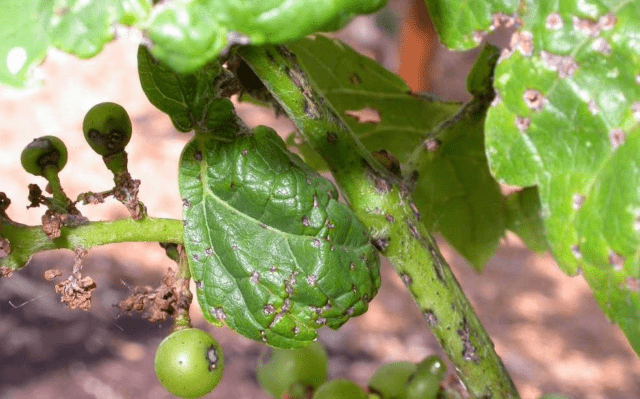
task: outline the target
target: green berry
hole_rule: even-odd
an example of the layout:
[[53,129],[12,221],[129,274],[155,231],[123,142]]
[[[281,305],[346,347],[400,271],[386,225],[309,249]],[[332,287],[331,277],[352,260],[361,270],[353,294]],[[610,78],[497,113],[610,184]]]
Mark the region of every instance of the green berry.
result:
[[326,352],[321,344],[315,342],[305,347],[296,349],[272,349],[272,354],[266,363],[259,362],[257,369],[257,379],[264,391],[274,398],[279,399],[286,393],[293,397],[304,396],[305,391],[315,389],[326,380],[328,369],[328,358]]
[[446,373],[446,366],[442,359],[437,356],[433,355],[426,358],[418,364],[415,373],[410,377],[406,387],[406,399],[435,399],[440,389],[440,384]]
[[217,385],[222,377],[224,366],[224,358],[221,348],[211,335],[201,330],[188,328],[171,333],[161,342],[156,352],[154,366],[158,379],[165,389],[177,396],[184,398],[198,398],[212,391]]
[[327,382],[321,385],[314,394],[313,399],[366,399],[366,394],[363,389],[353,382],[345,379],[335,379]]
[[35,139],[25,147],[21,154],[21,164],[26,171],[37,176],[44,176],[44,169],[49,166],[54,166],[59,172],[66,164],[68,156],[67,149],[64,143],[58,138],[54,136],[44,136]]
[[122,152],[130,140],[132,131],[132,125],[128,114],[124,108],[118,104],[110,102],[103,102],[92,107],[85,116],[83,123],[83,127],[84,137],[94,151],[103,156],[111,155]]
[[380,395],[382,399],[404,399],[406,394],[405,391],[407,382],[412,374],[416,371],[417,366],[413,363],[402,361],[385,363],[379,367],[371,378],[368,385],[371,391]]

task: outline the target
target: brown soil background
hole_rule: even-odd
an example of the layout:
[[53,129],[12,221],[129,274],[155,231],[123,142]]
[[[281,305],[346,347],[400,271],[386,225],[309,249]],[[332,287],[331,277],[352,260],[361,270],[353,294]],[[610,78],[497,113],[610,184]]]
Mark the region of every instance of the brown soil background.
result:
[[[9,279],[0,279],[0,399],[97,398],[171,398],[155,379],[153,364],[154,349],[167,332],[170,324],[151,324],[140,318],[120,315],[113,305],[128,295],[133,285],[158,285],[162,274],[172,266],[156,244],[117,244],[94,249],[85,260],[84,272],[98,281],[93,308],[88,312],[67,310],[53,291],[53,284],[42,279],[44,270],[55,267],[70,271],[73,261],[71,251],[56,251],[36,255],[30,265]],[[478,275],[453,251],[443,244],[442,250],[492,338],[524,399],[533,399],[543,393],[560,392],[577,399],[640,398],[640,362],[621,332],[604,318],[582,277],[565,277],[551,257],[531,254],[516,237],[508,235],[482,274]],[[97,102],[114,101],[124,105],[133,117],[134,135],[128,148],[131,175],[142,180],[140,196],[152,216],[180,218],[181,208],[176,182],[178,157],[189,136],[175,131],[167,117],[149,105],[138,83],[136,68],[136,45],[124,39],[108,45],[100,56],[84,62],[58,52],[51,52],[40,71],[46,84],[39,89],[23,93],[0,87],[0,188],[14,201],[8,212],[13,219],[27,224],[39,224],[42,209],[26,210],[27,183],[43,184],[43,180],[21,170],[19,159],[22,148],[35,137],[51,134],[61,137],[69,148],[69,162],[60,177],[71,199],[83,192],[109,189],[112,178],[82,138],[81,126],[84,113]],[[420,361],[425,355],[440,353],[436,342],[393,269],[384,264],[382,289],[366,314],[347,323],[340,331],[321,330],[320,339],[327,347],[331,358],[330,378],[351,378],[363,386],[380,363],[395,360]],[[263,347],[230,331],[206,325],[197,310],[192,312],[196,325],[213,333],[222,345],[226,358],[225,374],[218,388],[208,398],[266,398],[255,382],[254,369]],[[453,54],[438,46],[427,72],[433,92],[447,99],[465,99],[464,78],[475,53]],[[360,18],[340,35],[361,50],[378,58],[391,69],[397,68],[400,45],[393,37],[379,33],[368,18]],[[293,129],[287,119],[274,119],[269,111],[242,104],[237,110],[250,126],[266,123],[285,135]],[[80,211],[93,220],[126,217],[126,212],[120,205],[110,201],[100,206],[83,206]],[[396,4],[393,13],[404,10]]]

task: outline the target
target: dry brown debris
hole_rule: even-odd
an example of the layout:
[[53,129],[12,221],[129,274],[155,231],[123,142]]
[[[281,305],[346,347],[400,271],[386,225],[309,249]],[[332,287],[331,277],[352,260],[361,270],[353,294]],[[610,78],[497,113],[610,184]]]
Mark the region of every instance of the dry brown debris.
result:
[[143,316],[151,322],[161,322],[176,314],[182,309],[188,309],[191,302],[190,295],[180,295],[180,293],[188,292],[188,284],[185,288],[183,279],[177,284],[174,271],[169,270],[162,280],[162,284],[155,288],[148,286],[141,287],[139,286],[135,287],[131,295],[117,304],[118,309],[125,313],[129,313],[134,311],[143,312]]
[[0,277],[5,277],[7,278],[12,277],[13,273],[14,270],[9,268],[5,266],[1,266],[3,267],[0,267]]
[[78,272],[78,276],[72,275],[67,279],[56,284],[55,289],[56,293],[61,294],[61,302],[63,302],[71,309],[79,308],[83,310],[89,310],[91,306],[92,292],[96,287],[95,281],[90,277],[78,278],[80,274]]
[[54,278],[62,275],[62,271],[59,269],[49,269],[44,272],[44,276],[45,280],[50,281],[52,281]]

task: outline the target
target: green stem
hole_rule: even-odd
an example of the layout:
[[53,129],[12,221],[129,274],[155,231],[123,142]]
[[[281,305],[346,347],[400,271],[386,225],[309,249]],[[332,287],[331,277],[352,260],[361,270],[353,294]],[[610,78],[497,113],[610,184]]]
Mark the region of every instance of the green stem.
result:
[[296,126],[299,132],[326,161],[347,199],[359,218],[370,230],[373,240],[403,280],[423,314],[429,327],[450,359],[470,394],[476,398],[519,398],[518,393],[491,341],[430,234],[425,227],[413,202],[410,190],[382,167],[366,150],[327,102],[313,86],[291,52],[284,47],[246,47],[239,49],[240,54],[264,83]]
[[61,226],[61,236],[52,240],[45,234],[41,226],[28,226],[13,222],[0,217],[0,237],[9,241],[10,251],[6,257],[0,259],[0,267],[6,267],[13,270],[23,267],[35,253],[47,250],[60,249],[67,249],[74,250],[79,247],[88,251],[91,247],[113,243],[128,242],[167,242],[182,244],[183,240],[183,220],[147,218],[139,221],[131,219],[120,219],[112,221],[104,221],[90,222],[77,226]]
[[68,207],[71,203],[71,202],[64,192],[61,185],[58,173],[60,173],[56,165],[49,165],[44,167],[43,176],[47,181],[53,197],[52,206],[52,210],[58,213],[62,214],[66,214],[68,211]]

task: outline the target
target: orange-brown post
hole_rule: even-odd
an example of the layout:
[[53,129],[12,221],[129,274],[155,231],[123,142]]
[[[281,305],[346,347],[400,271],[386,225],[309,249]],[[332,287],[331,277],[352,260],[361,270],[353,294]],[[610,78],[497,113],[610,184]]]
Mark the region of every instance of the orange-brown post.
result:
[[431,83],[429,70],[430,71],[436,49],[437,37],[426,8],[424,0],[412,0],[410,6],[407,10],[403,21],[399,39],[400,50],[399,53],[400,58],[398,74],[407,82],[413,91],[426,91],[430,89]]

